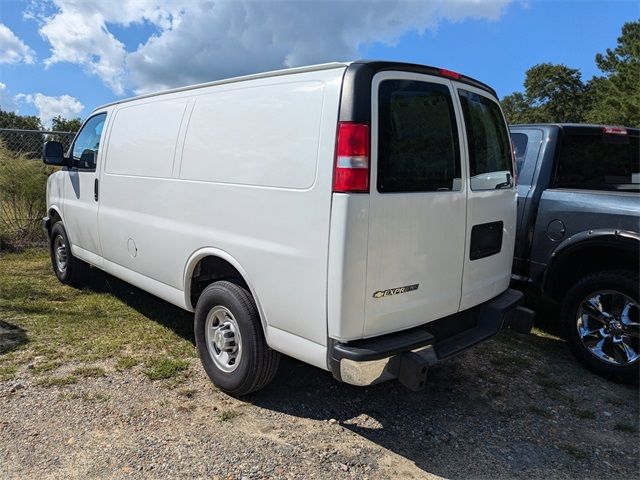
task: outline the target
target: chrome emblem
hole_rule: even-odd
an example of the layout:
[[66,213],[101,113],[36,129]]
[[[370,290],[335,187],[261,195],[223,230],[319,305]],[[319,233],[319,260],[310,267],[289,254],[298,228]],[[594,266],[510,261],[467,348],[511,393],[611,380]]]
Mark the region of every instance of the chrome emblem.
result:
[[393,288],[374,292],[373,298],[381,298],[394,295],[401,294],[417,290],[420,284],[414,284],[412,285],[408,285],[406,286]]

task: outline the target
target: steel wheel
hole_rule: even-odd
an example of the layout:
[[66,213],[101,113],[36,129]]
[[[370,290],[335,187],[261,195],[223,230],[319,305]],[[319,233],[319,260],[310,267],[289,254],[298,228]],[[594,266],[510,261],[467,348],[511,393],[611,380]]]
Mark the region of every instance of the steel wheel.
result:
[[599,360],[617,366],[625,366],[636,362],[640,356],[640,306],[630,297],[620,292],[613,290],[603,290],[592,293],[581,302],[577,311],[576,324],[579,338],[586,349]]
[[67,266],[67,253],[65,240],[62,235],[56,235],[54,242],[54,253],[55,257],[56,265],[60,273],[65,273]]
[[229,373],[234,371],[237,367],[240,361],[242,353],[242,348],[240,332],[237,322],[230,310],[223,306],[216,306],[210,310],[207,316],[205,328],[206,345],[210,356],[218,368],[224,372]]

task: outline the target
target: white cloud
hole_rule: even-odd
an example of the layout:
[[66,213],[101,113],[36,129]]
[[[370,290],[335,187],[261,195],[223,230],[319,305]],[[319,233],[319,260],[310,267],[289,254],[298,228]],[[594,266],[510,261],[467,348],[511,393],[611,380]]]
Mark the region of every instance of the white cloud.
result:
[[0,23],[0,64],[13,64],[23,62],[27,64],[31,64],[34,63],[35,57],[35,52],[29,47],[9,29],[6,25]]
[[[442,20],[458,21],[468,18],[499,19],[510,0],[432,0],[428,2],[390,0],[322,1],[227,1],[193,0],[181,4],[173,0],[152,0],[115,3],[98,0],[55,0],[55,14],[48,17],[41,16],[41,35],[51,43],[51,56],[45,61],[47,65],[63,61],[83,65],[90,73],[98,75],[115,93],[122,94],[128,87],[138,91],[146,91],[297,65],[357,58],[359,46],[379,42],[393,44],[408,32],[424,33],[426,29],[435,29]],[[135,23],[145,23],[155,26],[156,32],[132,51],[127,51],[125,45],[109,31],[109,25],[129,26]]]
[[17,111],[17,106],[12,95],[10,93],[5,83],[0,82],[0,109],[6,111]]
[[72,118],[77,117],[84,108],[84,105],[75,98],[69,95],[53,96],[48,96],[40,93],[34,94],[19,94],[15,96],[16,101],[33,104],[37,110],[43,126],[49,127],[52,119],[59,115],[65,118]]

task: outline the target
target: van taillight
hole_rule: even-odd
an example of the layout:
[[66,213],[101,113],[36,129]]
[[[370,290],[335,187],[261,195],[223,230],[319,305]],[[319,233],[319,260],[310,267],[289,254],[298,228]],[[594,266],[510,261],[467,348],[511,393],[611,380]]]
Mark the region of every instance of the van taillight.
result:
[[345,122],[339,122],[338,126],[335,165],[333,184],[333,191],[345,193],[350,192],[369,192],[369,167],[370,163],[369,148],[369,126],[365,124]]

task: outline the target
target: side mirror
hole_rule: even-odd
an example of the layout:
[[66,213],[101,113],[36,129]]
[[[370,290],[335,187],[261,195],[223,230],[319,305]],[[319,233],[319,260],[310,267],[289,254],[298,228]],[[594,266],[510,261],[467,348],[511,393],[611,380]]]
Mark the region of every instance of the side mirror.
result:
[[69,161],[64,156],[63,147],[61,143],[57,141],[46,141],[43,147],[43,161],[45,164],[57,166],[69,166]]

